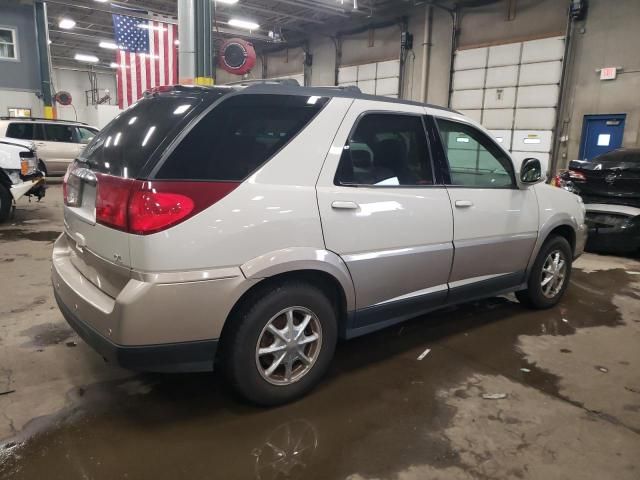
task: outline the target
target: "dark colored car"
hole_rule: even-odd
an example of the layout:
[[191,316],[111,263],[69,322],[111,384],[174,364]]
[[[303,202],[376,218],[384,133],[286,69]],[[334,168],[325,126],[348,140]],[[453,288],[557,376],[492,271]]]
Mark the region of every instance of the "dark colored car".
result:
[[589,235],[586,248],[592,251],[626,253],[631,253],[640,250],[640,148],[622,148],[601,155],[589,161],[574,160],[570,162],[569,169],[556,177],[555,184],[581,196],[586,207],[586,222],[589,227]]

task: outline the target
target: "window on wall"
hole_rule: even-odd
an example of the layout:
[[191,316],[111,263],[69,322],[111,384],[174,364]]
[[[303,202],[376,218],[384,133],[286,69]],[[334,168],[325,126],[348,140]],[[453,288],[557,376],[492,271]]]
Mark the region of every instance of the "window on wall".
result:
[[437,119],[437,123],[449,164],[451,176],[451,183],[455,185],[480,188],[509,188],[515,185],[513,178],[512,165],[508,157],[489,137],[470,125],[442,119]]
[[18,58],[17,39],[16,30],[12,28],[4,27],[0,27],[0,60],[3,59],[17,60]]
[[426,138],[421,117],[408,115],[380,113],[373,113],[362,117],[344,148],[336,174],[335,183],[341,185],[409,186],[433,185],[433,176]]
[[30,108],[10,107],[8,109],[8,116],[11,117],[30,117],[32,116],[32,112]]

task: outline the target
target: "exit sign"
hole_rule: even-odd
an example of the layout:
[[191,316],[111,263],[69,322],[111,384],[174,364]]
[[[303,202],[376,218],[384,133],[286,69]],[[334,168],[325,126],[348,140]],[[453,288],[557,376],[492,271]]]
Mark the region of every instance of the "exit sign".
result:
[[617,74],[617,68],[615,67],[605,67],[607,68],[602,68],[600,71],[600,79],[603,80],[613,80],[616,78]]

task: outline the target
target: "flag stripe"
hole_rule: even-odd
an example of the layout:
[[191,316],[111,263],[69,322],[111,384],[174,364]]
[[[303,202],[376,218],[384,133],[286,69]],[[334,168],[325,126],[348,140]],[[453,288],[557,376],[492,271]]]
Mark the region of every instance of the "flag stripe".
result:
[[174,43],[178,36],[177,25],[114,14],[113,19],[115,35],[115,40],[121,49],[116,55],[119,66],[116,72],[118,99],[119,108],[126,108],[134,103],[149,89],[163,85],[169,85],[178,83],[178,48]]

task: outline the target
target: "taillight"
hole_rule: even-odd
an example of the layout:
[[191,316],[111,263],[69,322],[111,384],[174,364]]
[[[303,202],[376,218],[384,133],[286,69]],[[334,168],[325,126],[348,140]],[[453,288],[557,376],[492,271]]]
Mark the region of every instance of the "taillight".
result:
[[586,181],[586,177],[583,173],[573,170],[568,170],[569,179],[576,181]]
[[128,227],[127,209],[130,193],[135,183],[143,183],[135,180],[122,178],[109,175],[96,174],[97,180],[97,187],[95,204],[96,212],[96,221],[101,224],[114,228],[127,231]]
[[236,188],[240,183],[233,182],[146,181],[127,179],[97,173],[98,182],[96,196],[96,221],[101,224],[135,234],[146,235],[158,232],[184,221],[212,205]]

